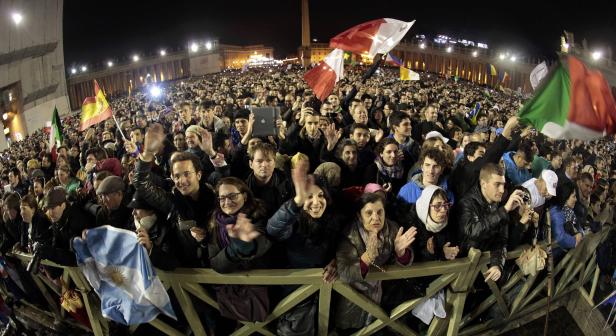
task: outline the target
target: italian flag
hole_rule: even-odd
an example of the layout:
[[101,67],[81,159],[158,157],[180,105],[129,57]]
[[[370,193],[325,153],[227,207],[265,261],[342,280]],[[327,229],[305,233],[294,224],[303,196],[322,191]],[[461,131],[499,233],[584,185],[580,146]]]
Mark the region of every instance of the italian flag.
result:
[[50,132],[50,136],[49,145],[51,153],[55,154],[57,150],[61,145],[63,141],[62,127],[61,122],[57,108],[58,107],[54,107],[54,112],[53,110]]
[[599,71],[588,69],[583,62],[572,56],[567,56],[549,73],[537,89],[535,96],[522,107],[518,114],[521,121],[529,123],[548,137],[556,139],[570,139],[593,140],[607,135],[616,133],[616,104],[608,83]]

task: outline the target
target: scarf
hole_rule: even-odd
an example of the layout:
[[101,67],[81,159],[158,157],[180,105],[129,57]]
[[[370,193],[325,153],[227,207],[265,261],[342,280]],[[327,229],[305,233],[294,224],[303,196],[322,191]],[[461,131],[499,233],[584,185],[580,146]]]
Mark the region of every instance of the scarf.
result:
[[230,239],[226,229],[226,225],[232,224],[236,223],[237,217],[236,215],[231,216],[224,214],[221,210],[216,210],[215,217],[217,225],[218,233],[218,243],[221,249],[226,248],[230,243]]
[[565,217],[565,223],[568,225],[570,222],[571,228],[574,232],[574,233],[578,233],[578,231],[576,223],[576,216],[573,209],[565,205],[563,208],[564,213]]
[[425,225],[427,230],[434,233],[438,233],[439,232],[447,226],[448,222],[446,219],[443,223],[438,223],[433,220],[429,214],[428,216]]
[[404,171],[403,167],[401,162],[397,162],[396,164],[392,166],[388,166],[383,162],[381,157],[378,154],[375,161],[375,163],[380,173],[392,179],[399,179],[403,177]]
[[[379,267],[386,264],[394,252],[393,249],[393,242],[389,241],[386,232],[388,224],[386,220],[384,227],[378,234],[378,255],[373,263]],[[369,281],[365,280],[361,282],[364,285],[358,288],[374,302],[378,304],[381,302],[382,294],[383,293],[380,279],[375,281]],[[369,237],[369,233],[364,228],[362,221],[358,220],[356,223],[361,239],[366,247]]]

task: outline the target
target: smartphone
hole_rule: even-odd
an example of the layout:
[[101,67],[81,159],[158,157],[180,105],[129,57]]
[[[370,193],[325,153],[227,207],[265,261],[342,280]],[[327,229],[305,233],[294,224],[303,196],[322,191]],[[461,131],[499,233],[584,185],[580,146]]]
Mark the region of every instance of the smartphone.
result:
[[192,228],[197,226],[197,224],[195,220],[183,220],[178,222],[178,226],[181,231],[185,230],[189,230]]

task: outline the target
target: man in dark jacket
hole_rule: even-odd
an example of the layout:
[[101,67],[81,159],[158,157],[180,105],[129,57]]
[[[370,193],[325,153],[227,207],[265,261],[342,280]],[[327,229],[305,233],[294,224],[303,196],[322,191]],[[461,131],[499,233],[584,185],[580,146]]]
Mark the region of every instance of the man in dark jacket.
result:
[[131,220],[131,210],[126,206],[125,197],[125,187],[122,178],[115,176],[108,176],[101,182],[96,191],[97,196],[99,196],[105,209],[97,218],[97,226],[108,225],[123,229],[134,230]]
[[247,178],[246,183],[253,193],[255,197],[264,201],[266,205],[267,219],[287,200],[292,196],[292,187],[288,180],[281,171],[275,169],[275,149],[270,144],[264,143],[258,143],[250,155],[249,165],[253,172]]
[[52,240],[51,245],[43,245],[39,250],[43,259],[48,259],[58,264],[70,266],[76,266],[76,259],[74,251],[72,251],[72,239],[82,234],[83,230],[87,228],[88,223],[92,223],[95,221],[78,207],[68,203],[65,189],[61,187],[55,187],[48,192],[44,201],[44,208],[48,216],[52,223]]
[[509,213],[524,203],[522,196],[522,191],[518,190],[513,192],[503,206],[500,206],[505,189],[505,178],[503,168],[493,163],[487,163],[480,171],[479,184],[473,187],[456,205],[458,224],[460,246],[463,253],[468,253],[469,248],[474,248],[484,251],[491,251],[490,269],[483,275],[486,279],[496,281],[500,278],[506,260]]
[[144,150],[136,164],[133,183],[137,192],[142,196],[145,202],[162,213],[169,214],[167,218],[171,221],[174,233],[179,244],[178,249],[178,258],[181,262],[183,267],[207,267],[207,248],[198,244],[194,238],[195,230],[206,228],[212,211],[215,207],[216,198],[214,192],[201,180],[205,180],[198,157],[190,153],[180,152],[173,154],[170,161],[174,186],[172,192],[168,192],[155,183],[156,179],[152,172],[152,163],[154,159],[154,153],[158,152],[165,136],[162,126],[154,125],[146,134],[144,142]]
[[507,149],[511,141],[512,133],[518,124],[518,119],[516,115],[508,120],[501,134],[496,138],[495,142],[488,147],[484,144],[479,142],[472,142],[466,145],[464,149],[464,157],[455,167],[452,172],[449,179],[451,188],[455,195],[456,199],[460,199],[470,188],[478,183],[480,169],[487,163],[493,163],[498,164],[500,159]]
[[19,206],[20,204],[20,196],[16,193],[9,193],[3,198],[2,215],[2,226],[0,229],[0,252],[5,253],[9,251],[14,247],[16,243],[20,242],[22,222]]

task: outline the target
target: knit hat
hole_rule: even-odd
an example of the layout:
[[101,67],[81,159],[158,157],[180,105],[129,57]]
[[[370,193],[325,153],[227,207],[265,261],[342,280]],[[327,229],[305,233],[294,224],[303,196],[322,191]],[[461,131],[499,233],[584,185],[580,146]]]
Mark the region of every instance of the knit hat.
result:
[[[443,227],[447,225],[447,222],[443,223],[435,223],[433,220],[429,219],[429,215],[430,203],[434,194],[438,189],[442,190],[443,189],[435,185],[429,185],[424,188],[420,196],[417,200],[415,208],[417,215],[419,219],[426,227],[428,231],[435,232],[439,232]],[[438,225],[443,224],[445,225]]]
[[330,162],[324,162],[315,169],[314,175],[319,176],[327,181],[328,186],[333,187],[337,187],[340,185],[341,173],[341,168],[336,163]]
[[191,125],[186,129],[185,133],[193,133],[200,139],[201,139],[201,135],[205,130],[205,129],[199,126],[195,125]]

